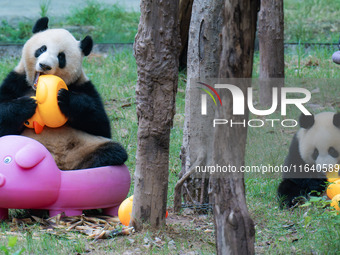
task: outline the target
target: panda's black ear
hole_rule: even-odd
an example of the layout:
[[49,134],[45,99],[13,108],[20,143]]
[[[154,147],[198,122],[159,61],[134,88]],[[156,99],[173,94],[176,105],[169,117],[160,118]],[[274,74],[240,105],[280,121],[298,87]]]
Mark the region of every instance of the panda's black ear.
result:
[[84,55],[87,56],[89,55],[92,49],[93,45],[93,41],[91,37],[90,36],[86,36],[80,43],[80,47]]
[[43,17],[38,20],[37,21],[34,26],[32,30],[33,33],[37,33],[48,29],[48,23],[49,19],[47,17]]
[[340,113],[336,113],[333,117],[333,124],[338,128],[340,128]]
[[310,128],[314,125],[315,120],[314,119],[314,115],[309,115],[301,114],[299,119],[299,123],[301,128],[309,129]]

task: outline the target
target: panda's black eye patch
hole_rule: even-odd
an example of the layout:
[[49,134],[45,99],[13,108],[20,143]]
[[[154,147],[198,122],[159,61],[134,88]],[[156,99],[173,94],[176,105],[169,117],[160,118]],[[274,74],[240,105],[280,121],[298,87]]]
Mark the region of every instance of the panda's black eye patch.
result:
[[41,46],[40,48],[35,51],[35,55],[33,55],[37,58],[48,49],[47,48],[45,45]]
[[64,52],[61,52],[58,54],[59,68],[64,68],[66,65],[66,57]]
[[333,147],[330,147],[328,151],[329,155],[330,155],[335,158],[337,158],[339,156],[339,152]]
[[318,150],[319,149],[315,148],[313,153],[312,156],[313,160],[316,160],[319,154]]

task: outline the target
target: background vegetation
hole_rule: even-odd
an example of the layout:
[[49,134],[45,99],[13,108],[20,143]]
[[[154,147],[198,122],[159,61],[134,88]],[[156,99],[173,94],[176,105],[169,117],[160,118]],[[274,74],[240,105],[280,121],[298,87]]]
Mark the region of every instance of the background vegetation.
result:
[[[336,43],[339,35],[340,21],[336,16],[340,7],[340,1],[322,0],[285,0],[285,42],[301,42],[293,47],[288,47],[285,52],[285,74],[288,81],[286,86],[296,86],[297,82],[312,92],[312,99],[307,106],[309,110],[315,113],[328,110],[335,111],[339,110],[340,105],[338,81],[340,77],[340,67],[332,63],[331,56],[337,47],[329,46],[317,46],[305,47],[304,42],[313,42]],[[245,179],[248,206],[256,226],[256,253],[261,254],[336,254],[340,249],[340,217],[327,207],[328,203],[325,197],[314,198],[304,206],[291,210],[279,210],[276,190],[281,178],[270,178],[249,176]],[[121,253],[129,249],[134,254],[143,253],[180,254],[195,251],[195,254],[210,254],[215,252],[212,215],[202,216],[189,216],[179,219],[177,215],[171,215],[167,227],[158,233],[144,232],[127,237],[121,237],[101,242],[93,242],[80,235],[75,235],[71,238],[62,234],[55,235],[39,232],[39,227],[29,228],[25,225],[15,229],[5,222],[0,223],[0,244],[14,252],[24,247],[27,254],[55,254],[57,248],[59,254],[80,254],[90,252],[94,254]],[[135,86],[137,79],[136,65],[131,49],[100,55],[90,55],[84,62],[85,72],[96,85],[104,100],[106,109],[110,117],[114,139],[122,143],[127,149],[130,156],[127,164],[133,177],[137,144],[137,125],[135,99]],[[139,13],[128,14],[122,9],[116,6],[103,6],[93,2],[83,9],[74,10],[64,23],[53,24],[53,26],[61,26],[75,28],[74,32],[87,30],[94,38],[96,42],[133,42],[138,23]],[[288,151],[289,142],[297,128],[290,129],[279,126],[258,129],[249,128],[246,161],[246,165],[280,165]],[[168,206],[173,205],[173,191],[181,165],[179,156],[182,139],[182,130],[184,118],[184,111],[186,76],[184,71],[179,77],[179,84],[176,103],[177,111],[171,136]],[[15,28],[4,21],[0,28],[0,41],[5,42],[24,42],[30,35],[32,23],[21,23]],[[16,64],[19,59],[6,57],[0,60],[0,81]],[[259,67],[259,56],[256,52],[254,59],[254,77],[258,77]],[[291,107],[286,118],[298,118],[299,112]],[[147,245],[145,239],[154,241],[156,237],[163,241],[162,245]],[[13,230],[18,232],[18,240],[13,244],[13,239],[7,240]],[[282,119],[281,114],[277,113],[269,117]],[[134,193],[132,183],[130,194]]]
[[284,0],[285,42],[326,43],[333,43],[339,41],[340,21],[337,14],[340,7],[340,1],[338,0]]
[[[138,26],[140,13],[136,12],[126,12],[123,8],[118,5],[106,5],[96,1],[87,1],[85,7],[81,9],[75,9],[71,10],[71,14],[64,19],[50,17],[49,28],[63,27],[71,31],[77,39],[83,38],[85,34],[90,33],[96,43],[134,43],[134,36],[136,35]],[[18,25],[9,24],[7,20],[2,20],[0,24],[0,43],[23,43],[31,36],[32,24],[34,21],[31,22],[26,20],[18,21]],[[41,16],[48,15],[48,5],[41,4],[40,7],[41,11],[40,12]]]

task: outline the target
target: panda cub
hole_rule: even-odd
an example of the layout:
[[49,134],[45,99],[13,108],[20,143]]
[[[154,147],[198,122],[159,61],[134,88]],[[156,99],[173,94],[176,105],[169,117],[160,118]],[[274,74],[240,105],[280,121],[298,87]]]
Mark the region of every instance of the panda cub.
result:
[[[111,141],[111,134],[110,123],[99,94],[92,83],[85,75],[82,66],[83,57],[90,54],[93,44],[92,38],[87,36],[79,42],[66,29],[48,29],[48,18],[44,17],[38,20],[32,29],[33,35],[24,45],[20,62],[7,76],[0,87],[0,136],[9,135],[24,135],[35,139],[42,143],[53,155],[59,168],[65,170],[95,167],[110,165],[122,165],[127,159],[127,154],[124,148],[119,144]],[[37,104],[31,96],[35,94],[34,84],[40,74],[50,74],[58,76],[65,82],[69,90],[61,89],[58,94],[58,104],[62,113],[69,119],[63,127],[53,129],[45,127],[42,133],[38,135],[31,129],[25,127],[23,123],[34,115]]]
[[[340,163],[340,114],[331,112],[323,112],[313,116],[301,115],[299,120],[300,128],[294,136],[289,149],[289,153],[285,160],[284,165],[291,168],[290,173],[283,173],[283,179],[278,188],[278,196],[282,199],[281,208],[286,207],[290,207],[294,205],[294,199],[300,196],[307,197],[310,192],[322,192],[325,190],[327,181],[325,172],[329,167]],[[292,169],[297,169],[294,173]]]

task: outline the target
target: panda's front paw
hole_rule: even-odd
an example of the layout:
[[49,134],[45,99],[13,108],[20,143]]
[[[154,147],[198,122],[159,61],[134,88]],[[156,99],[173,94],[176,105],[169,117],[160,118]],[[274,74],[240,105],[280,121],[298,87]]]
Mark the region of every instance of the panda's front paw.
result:
[[66,117],[68,117],[70,110],[70,92],[68,90],[64,89],[60,89],[58,93],[58,104],[61,111]]
[[22,121],[26,120],[30,118],[34,115],[37,106],[36,101],[34,98],[28,97],[24,96],[26,97],[17,98],[15,104],[16,102],[17,111],[16,109],[17,114],[16,118],[21,120]]

